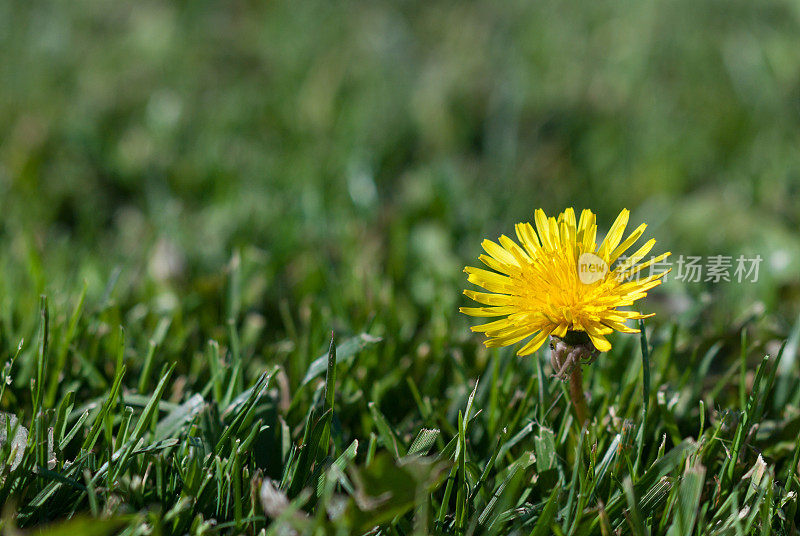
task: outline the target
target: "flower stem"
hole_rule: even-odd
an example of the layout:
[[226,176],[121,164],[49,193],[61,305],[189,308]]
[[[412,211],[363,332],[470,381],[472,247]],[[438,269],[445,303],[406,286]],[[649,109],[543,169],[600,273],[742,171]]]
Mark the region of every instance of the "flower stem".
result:
[[569,378],[569,392],[573,407],[579,426],[583,427],[588,422],[586,400],[582,385],[583,381],[581,367],[580,363],[576,363],[572,368]]

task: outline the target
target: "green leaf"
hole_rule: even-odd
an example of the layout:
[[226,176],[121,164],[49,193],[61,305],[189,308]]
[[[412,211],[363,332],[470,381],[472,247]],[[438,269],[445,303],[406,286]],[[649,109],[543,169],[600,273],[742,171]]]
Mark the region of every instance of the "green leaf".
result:
[[409,456],[414,455],[419,455],[423,456],[427,455],[441,433],[438,429],[430,429],[422,428],[419,432],[409,448],[407,455]]
[[433,489],[440,484],[445,464],[418,457],[409,458],[399,463],[389,455],[382,453],[377,455],[371,464],[363,469],[351,468],[350,475],[355,487],[355,493],[346,513],[353,534],[360,534],[407,512],[415,506],[418,496],[427,497]]
[[[28,430],[24,427],[19,422],[16,416],[10,413],[0,412],[0,450],[3,454],[8,453],[9,457],[13,451],[14,455],[10,461],[10,465],[12,470],[16,469],[22,461],[28,442]],[[9,460],[4,456],[0,460],[0,464],[4,464]],[[14,438],[9,441],[9,437]]]
[[395,458],[400,458],[406,454],[404,446],[399,442],[386,419],[376,406],[374,402],[369,402],[368,407],[372,416],[373,420],[379,436],[385,448],[389,450]]
[[[362,333],[349,339],[338,345],[336,349],[338,362],[343,363],[350,363],[360,350],[366,347],[381,341],[381,337],[375,337],[366,333]],[[313,361],[309,367],[305,376],[301,382],[301,385],[305,385],[314,379],[322,375],[327,369],[329,358],[329,353],[328,352]]]
[[674,514],[674,518],[667,534],[669,536],[689,536],[693,533],[706,472],[705,467],[698,463],[686,469],[682,475],[678,493],[677,506]]
[[555,518],[555,515],[558,510],[559,502],[558,502],[562,486],[558,485],[553,488],[544,507],[533,529],[530,533],[530,536],[547,536],[552,533],[551,530],[551,526]]

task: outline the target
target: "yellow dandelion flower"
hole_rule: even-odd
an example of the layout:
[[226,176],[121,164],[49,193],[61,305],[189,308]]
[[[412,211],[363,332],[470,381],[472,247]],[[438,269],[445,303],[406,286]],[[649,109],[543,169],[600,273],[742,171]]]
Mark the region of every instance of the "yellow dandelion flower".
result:
[[562,339],[569,332],[584,332],[598,351],[605,352],[612,348],[605,336],[615,331],[637,334],[639,330],[626,326],[626,321],[653,316],[619,308],[630,306],[658,284],[669,270],[640,277],[640,272],[667,257],[669,252],[641,263],[656,242],[652,238],[623,260],[622,256],[643,234],[647,224],[640,225],[623,240],[630,212],[623,208],[599,248],[596,243],[597,228],[595,214],[584,209],[578,222],[571,207],[556,217],[548,217],[541,208],[535,212],[535,228],[529,223],[518,223],[515,229],[519,244],[503,234],[497,242],[484,239],[482,246],[488,255],[480,255],[479,259],[492,270],[472,267],[465,267],[469,282],[481,287],[489,292],[464,291],[464,295],[485,306],[460,308],[461,313],[478,317],[505,317],[488,323],[472,327],[472,331],[484,333],[488,338],[485,342],[487,347],[508,346],[533,336],[517,353],[521,356],[535,352],[551,334]]

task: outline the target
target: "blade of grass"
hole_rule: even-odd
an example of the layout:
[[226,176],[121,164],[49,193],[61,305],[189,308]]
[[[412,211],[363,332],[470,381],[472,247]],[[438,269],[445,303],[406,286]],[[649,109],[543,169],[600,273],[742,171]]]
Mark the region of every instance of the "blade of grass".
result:
[[[335,337],[332,331],[328,356],[325,389],[325,409],[333,411],[335,395],[336,365],[336,350]],[[326,455],[327,454],[330,442],[330,435],[331,423],[329,419],[326,423],[322,433],[321,447]]]
[[637,434],[636,443],[637,452],[632,478],[635,480],[638,476],[648,415],[650,394],[650,352],[644,322],[640,318],[639,322],[641,354],[642,361],[643,401],[641,416],[641,423]]
[[52,369],[58,372],[48,377],[48,383],[46,395],[45,405],[49,407],[55,403],[56,395],[62,373],[66,364],[66,358],[77,331],[77,326],[84,306],[88,283],[84,281],[78,300],[74,308],[65,332],[61,339]]

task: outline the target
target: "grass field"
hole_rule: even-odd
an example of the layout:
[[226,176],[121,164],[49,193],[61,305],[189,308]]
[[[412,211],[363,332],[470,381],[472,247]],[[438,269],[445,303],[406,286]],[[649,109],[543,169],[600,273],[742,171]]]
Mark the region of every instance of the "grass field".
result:
[[[110,3],[91,0],[49,3],[0,1],[0,497],[2,534],[92,535],[270,534],[791,535],[800,533],[800,232],[800,8],[790,1],[518,2],[164,2]],[[554,215],[569,206],[595,210],[602,234],[625,206],[671,256],[761,256],[757,281],[680,281],[677,271],[636,306],[657,315],[644,321],[642,335],[612,335],[613,349],[583,369],[590,420],[583,430],[572,415],[567,385],[553,377],[548,346],[519,359],[518,346],[488,350],[458,307],[467,306],[465,265],[476,265],[482,239],[510,233],[539,207]]]

